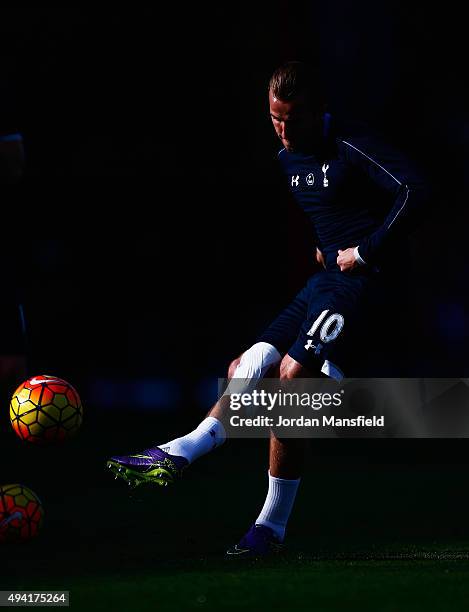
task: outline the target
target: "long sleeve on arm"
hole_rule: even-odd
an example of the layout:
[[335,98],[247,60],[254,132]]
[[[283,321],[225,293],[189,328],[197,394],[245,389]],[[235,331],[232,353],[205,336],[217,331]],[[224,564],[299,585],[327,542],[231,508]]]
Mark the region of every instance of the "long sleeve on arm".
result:
[[345,157],[350,165],[363,171],[369,179],[392,196],[393,203],[381,226],[360,241],[358,248],[358,253],[361,259],[367,264],[372,264],[385,253],[389,253],[393,249],[399,249],[399,240],[408,234],[419,222],[425,213],[425,206],[429,201],[428,187],[421,175],[404,155],[396,151],[373,138],[346,138],[341,141]]

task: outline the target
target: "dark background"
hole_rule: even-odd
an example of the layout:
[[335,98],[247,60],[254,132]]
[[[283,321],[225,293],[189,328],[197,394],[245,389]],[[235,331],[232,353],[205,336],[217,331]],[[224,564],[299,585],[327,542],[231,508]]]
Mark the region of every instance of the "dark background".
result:
[[[424,223],[410,243],[413,254],[405,309],[395,314],[409,342],[400,353],[411,353],[415,372],[425,376],[467,376],[467,318],[465,240],[467,178],[465,174],[467,127],[464,92],[463,21],[453,8],[428,9],[396,2],[274,3],[268,5],[180,8],[26,7],[0,10],[1,80],[25,143],[28,164],[21,185],[3,188],[2,201],[2,246],[5,276],[4,299],[10,314],[2,319],[8,330],[5,353],[21,346],[15,300],[23,300],[28,324],[31,374],[50,373],[70,380],[81,392],[85,406],[95,411],[118,408],[184,411],[189,423],[196,423],[214,397],[217,377],[223,376],[230,360],[246,349],[313,271],[313,247],[305,221],[279,188],[272,164],[278,148],[268,116],[266,89],[270,73],[282,60],[305,59],[320,67],[332,112],[343,117],[367,121],[422,165],[432,183],[434,197]],[[396,349],[383,343],[383,355]]]
[[[247,347],[313,271],[313,246],[303,217],[280,190],[271,166],[278,147],[268,115],[267,83],[272,70],[285,59],[306,59],[320,67],[333,113],[369,122],[425,168],[434,192],[424,224],[411,240],[412,260],[402,306],[395,314],[402,344],[383,342],[376,360],[389,355],[407,358],[419,376],[467,376],[468,315],[466,242],[467,212],[465,58],[466,21],[452,4],[411,6],[403,2],[341,2],[222,3],[224,8],[148,5],[28,6],[0,9],[0,108],[8,109],[23,135],[28,163],[20,185],[1,187],[2,353],[23,351],[16,302],[23,301],[28,325],[30,374],[48,373],[68,379],[80,391],[85,409],[81,434],[62,447],[39,448],[16,439],[8,420],[8,399],[19,380],[2,380],[0,425],[1,483],[20,482],[33,489],[45,505],[44,534],[28,546],[3,551],[0,576],[2,588],[70,589],[75,609],[148,607],[166,609],[197,604],[199,594],[208,594],[206,609],[261,600],[253,608],[317,605],[366,609],[423,607],[454,605],[467,582],[467,552],[454,565],[440,563],[440,551],[467,551],[467,440],[332,439],[315,441],[289,529],[288,544],[294,555],[262,580],[262,570],[225,568],[219,563],[227,546],[239,540],[263,503],[267,481],[266,440],[233,441],[195,463],[176,487],[127,493],[104,469],[111,454],[133,452],[176,437],[199,423],[230,360]],[[367,560],[383,553],[433,551],[436,565],[392,562],[382,583],[373,563],[319,564],[315,555],[343,559],[356,550]],[[453,392],[446,403],[465,421],[465,397]],[[311,571],[305,571],[298,550],[311,562]]]

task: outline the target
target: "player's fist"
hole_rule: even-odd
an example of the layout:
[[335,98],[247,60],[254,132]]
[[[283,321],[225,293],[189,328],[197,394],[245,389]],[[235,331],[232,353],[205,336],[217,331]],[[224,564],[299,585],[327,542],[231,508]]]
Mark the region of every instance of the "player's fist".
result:
[[354,269],[358,264],[355,257],[354,248],[349,248],[345,250],[338,250],[337,264],[342,272],[346,271],[350,271]]

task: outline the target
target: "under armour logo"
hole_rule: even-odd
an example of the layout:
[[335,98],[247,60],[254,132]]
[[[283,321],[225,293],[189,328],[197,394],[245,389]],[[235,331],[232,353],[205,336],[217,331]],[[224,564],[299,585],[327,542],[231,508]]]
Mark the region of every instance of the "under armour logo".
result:
[[321,351],[323,347],[324,346],[320,343],[319,343],[316,348],[315,353],[315,355],[320,355]]
[[324,174],[323,186],[327,188],[329,184],[328,179],[326,174],[329,168],[329,165],[324,164],[322,167],[322,171]]
[[299,184],[299,175],[296,175],[296,177],[294,176],[292,176],[291,183],[292,188],[293,186],[297,187]]
[[313,340],[308,340],[306,345],[303,347],[307,350],[311,349],[316,349],[316,347],[317,346],[313,345]]

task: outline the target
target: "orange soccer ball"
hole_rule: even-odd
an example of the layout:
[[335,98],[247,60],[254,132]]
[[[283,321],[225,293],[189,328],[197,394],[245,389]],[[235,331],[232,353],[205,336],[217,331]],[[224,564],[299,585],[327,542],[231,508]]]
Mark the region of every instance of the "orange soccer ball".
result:
[[64,380],[53,376],[42,375],[33,377],[27,380],[16,389],[10,403],[10,418],[12,426],[15,432],[22,440],[38,444],[60,442],[76,434],[81,425],[83,412],[80,398],[77,392],[69,383]]
[[35,494],[26,486],[19,484],[8,485],[0,486],[0,544],[5,543],[14,543],[26,541],[36,536],[42,525],[44,514],[42,504]]

